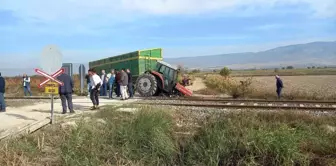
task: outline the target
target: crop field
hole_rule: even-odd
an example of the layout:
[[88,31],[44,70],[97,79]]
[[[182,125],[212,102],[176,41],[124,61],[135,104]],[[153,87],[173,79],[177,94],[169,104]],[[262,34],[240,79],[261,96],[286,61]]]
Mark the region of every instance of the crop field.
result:
[[[274,76],[247,77],[235,77],[225,78],[219,75],[209,75],[203,79],[207,87],[206,89],[201,90],[195,93],[210,94],[220,94],[224,93],[232,96],[236,95],[239,97],[260,98],[263,99],[276,99],[276,93],[275,80]],[[336,100],[336,86],[335,82],[336,80],[336,76],[330,75],[331,76],[324,75],[326,76],[320,75],[322,76],[282,76],[281,79],[283,80],[284,88],[282,92],[283,98],[293,100],[297,99],[318,100]],[[244,81],[246,85],[242,86],[240,81]]]
[[[7,77],[5,78],[6,84],[6,96],[22,96],[24,95],[22,78],[20,77]],[[45,78],[40,76],[32,76],[31,79],[31,87],[32,95],[35,96],[46,95],[42,92],[44,92],[44,88],[38,88],[38,84],[45,80]],[[80,83],[78,75],[74,75],[73,77],[75,88],[75,93],[79,93]]]
[[[302,99],[319,100],[317,99],[324,100],[336,100],[336,76],[332,75],[333,76],[326,76],[320,75],[322,76],[282,76],[281,78],[283,82],[284,86],[283,92],[283,96],[288,99]],[[276,95],[275,90],[275,78],[272,76],[264,76],[262,77],[253,77],[253,81],[251,86],[254,91],[250,96],[251,97],[261,98],[265,98]],[[242,77],[238,77],[235,79],[243,79]]]
[[336,68],[322,68],[318,69],[280,69],[274,70],[276,69],[258,70],[233,70],[232,72],[232,76],[272,76],[276,75],[289,76],[309,75],[336,75]]
[[[316,69],[267,69],[261,70],[263,69],[249,70],[232,70],[231,72],[231,76],[235,77],[246,76],[272,76],[276,75],[287,76],[296,76],[315,75],[336,75],[336,68],[318,68],[320,69],[314,68]],[[198,76],[201,76],[205,74],[215,74],[219,73],[220,70],[216,70],[212,72],[204,72],[194,73]]]

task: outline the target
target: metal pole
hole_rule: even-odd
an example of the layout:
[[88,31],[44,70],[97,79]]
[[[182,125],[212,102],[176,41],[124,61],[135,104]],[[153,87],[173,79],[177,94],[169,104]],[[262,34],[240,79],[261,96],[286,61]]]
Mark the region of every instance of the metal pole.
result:
[[54,96],[55,95],[51,94],[51,119],[50,117],[51,121],[50,123],[53,124],[54,120],[53,121],[54,107]]

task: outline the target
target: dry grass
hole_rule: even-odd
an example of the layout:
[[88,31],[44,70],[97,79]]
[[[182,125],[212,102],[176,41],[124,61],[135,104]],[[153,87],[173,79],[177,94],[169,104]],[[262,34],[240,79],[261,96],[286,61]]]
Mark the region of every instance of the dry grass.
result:
[[[282,94],[283,98],[291,100],[299,99],[316,100],[336,100],[336,76],[283,76],[282,79],[284,84],[284,88]],[[248,93],[244,94],[245,97],[255,98],[274,99],[276,98],[276,93],[275,80],[273,76],[263,76],[259,77],[252,77],[252,84],[247,88],[249,89]],[[204,94],[208,94],[208,91],[213,94],[213,91],[217,91],[217,94],[221,93],[225,93],[231,95],[232,88],[236,88],[240,85],[239,81],[245,80],[250,77],[232,77],[227,80],[222,77],[218,75],[209,75],[203,79],[208,88],[198,92]],[[230,86],[226,85],[230,84]]]
[[335,154],[336,150],[335,141],[336,132],[332,130],[336,125],[335,117],[323,116],[318,117],[302,113],[282,111],[274,113],[246,111],[227,113],[216,111],[206,111],[202,112],[191,110],[170,110],[154,107],[142,107],[136,114],[115,111],[112,107],[100,111],[87,120],[83,118],[77,119],[76,125],[66,127],[56,124],[25,137],[0,142],[0,165],[69,165],[73,166],[80,165],[214,165],[305,165],[330,166],[336,164]]

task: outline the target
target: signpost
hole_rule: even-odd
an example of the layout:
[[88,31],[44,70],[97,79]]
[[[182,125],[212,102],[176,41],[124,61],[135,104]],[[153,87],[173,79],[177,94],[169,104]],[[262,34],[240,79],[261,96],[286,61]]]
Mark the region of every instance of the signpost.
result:
[[79,67],[79,71],[80,83],[81,94],[83,94],[84,86],[85,71],[85,67],[82,63]]
[[54,95],[58,95],[58,89],[59,85],[63,86],[63,82],[57,79],[58,76],[65,72],[65,71],[62,67],[62,55],[61,53],[56,46],[52,45],[50,45],[45,47],[42,51],[41,58],[41,69],[35,69],[35,72],[47,78],[45,80],[37,86],[42,89],[43,85],[45,85],[45,93],[46,93],[51,95],[51,115],[50,119],[51,119],[50,123],[53,124],[54,120],[53,113],[54,115]]
[[64,63],[62,64],[62,68],[66,69],[65,70],[65,73],[69,75],[71,78],[73,75],[73,64],[71,63]]

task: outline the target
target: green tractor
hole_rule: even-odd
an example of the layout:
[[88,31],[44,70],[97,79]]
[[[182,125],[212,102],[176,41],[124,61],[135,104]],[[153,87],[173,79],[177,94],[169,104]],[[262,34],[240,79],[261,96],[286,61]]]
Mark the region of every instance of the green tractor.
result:
[[170,96],[174,95],[183,96],[192,96],[192,91],[191,91],[183,86],[179,83],[178,82],[178,78],[179,70],[175,67],[167,63],[162,61],[158,61],[157,66],[155,70],[149,70],[147,71],[143,74],[139,76],[136,82],[136,90],[141,96],[146,97],[155,96],[163,94],[167,94]]

